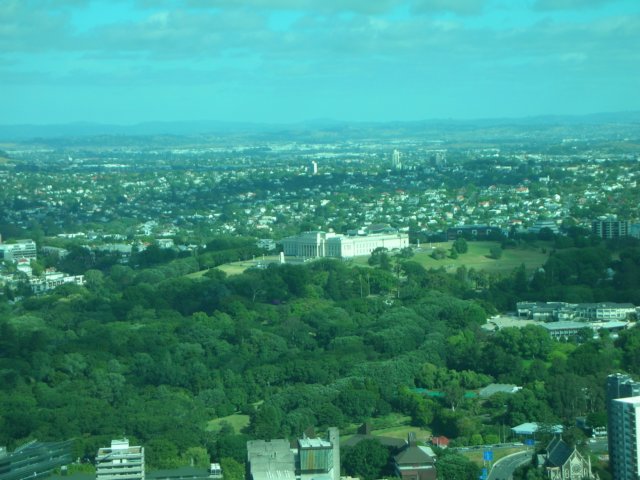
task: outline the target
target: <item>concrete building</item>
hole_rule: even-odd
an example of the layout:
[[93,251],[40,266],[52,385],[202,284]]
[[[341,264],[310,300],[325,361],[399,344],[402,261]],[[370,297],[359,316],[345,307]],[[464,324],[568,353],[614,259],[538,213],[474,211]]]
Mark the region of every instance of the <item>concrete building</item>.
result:
[[42,276],[38,277],[30,277],[29,282],[33,293],[37,294],[46,292],[52,290],[61,285],[66,284],[84,285],[85,283],[84,275],[68,275],[62,272],[59,272],[52,268],[46,270]]
[[606,217],[608,218],[596,220],[592,222],[592,234],[601,238],[609,239],[616,238],[625,237],[629,235],[629,221],[618,220],[614,217]]
[[110,447],[100,448],[96,457],[96,480],[145,480],[145,472],[144,447],[138,446],[130,446],[127,438],[112,440]]
[[[640,438],[638,428],[638,410],[640,403],[640,382],[634,381],[629,375],[619,373],[607,376],[606,393],[608,417],[608,438],[610,462],[614,480],[625,480],[630,479],[637,480],[639,474],[638,469],[640,450],[638,444]],[[635,476],[632,475],[635,468]]]
[[21,259],[35,260],[37,257],[37,252],[36,243],[30,239],[23,239],[11,244],[0,243],[0,258],[9,261],[16,262]]
[[0,480],[29,480],[47,477],[56,469],[72,463],[72,441],[54,442],[39,442],[34,440],[17,448],[12,452],[8,452],[5,447],[0,447]]
[[295,455],[288,441],[283,439],[269,440],[271,441],[259,440],[255,440],[247,442],[247,450],[249,469],[252,480],[295,480]]
[[517,311],[519,317],[530,318],[536,320],[549,321],[574,320],[594,322],[624,321],[637,312],[637,308],[633,304],[627,303],[617,303],[609,302],[572,304],[564,302],[517,302]]
[[583,319],[591,321],[602,321],[625,320],[631,315],[636,313],[636,308],[633,304],[627,303],[618,303],[604,302],[602,303],[589,303],[577,304],[575,308],[576,316]]
[[256,247],[269,251],[275,251],[276,249],[276,244],[274,240],[270,239],[259,239],[256,243]]
[[389,250],[398,250],[409,246],[408,235],[403,233],[395,233],[360,235],[351,236],[336,234],[332,232],[313,231],[282,239],[283,250],[286,256],[309,258],[347,258],[370,255],[377,248],[385,248]]
[[639,480],[640,474],[640,396],[612,400],[609,412],[609,425],[615,429],[609,431],[609,442],[611,447],[609,451],[614,480]]
[[557,223],[553,220],[547,220],[539,219],[528,229],[529,233],[539,234],[542,230],[547,229],[551,231],[551,232],[555,234],[559,233],[559,229]]
[[256,440],[247,442],[247,449],[249,469],[252,480],[340,480],[340,462],[339,433],[337,428],[330,428],[327,439],[303,437],[297,441],[296,447],[292,447],[287,440],[277,439],[268,441]]
[[495,238],[499,238],[502,234],[502,230],[498,227],[486,225],[460,225],[458,226],[447,229],[447,240],[452,241],[460,237],[475,240],[481,240]]

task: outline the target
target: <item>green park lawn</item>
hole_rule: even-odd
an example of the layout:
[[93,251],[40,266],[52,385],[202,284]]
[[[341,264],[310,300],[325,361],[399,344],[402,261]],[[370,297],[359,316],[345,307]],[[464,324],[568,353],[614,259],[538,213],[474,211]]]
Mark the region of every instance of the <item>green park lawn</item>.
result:
[[[504,250],[500,259],[490,258],[490,248],[499,245],[499,242],[483,241],[468,241],[468,253],[461,254],[455,259],[447,257],[441,260],[436,260],[430,256],[433,248],[441,248],[449,252],[453,242],[429,243],[422,244],[420,250],[410,259],[419,263],[428,269],[437,269],[443,267],[449,272],[453,272],[461,266],[478,270],[483,270],[490,273],[509,273],[524,263],[526,270],[531,271],[544,264],[548,258],[547,245],[540,244],[533,246],[526,246]],[[353,260],[355,264],[366,265],[369,257],[359,257]]]
[[[411,417],[395,413],[391,413],[383,417],[370,419],[369,422],[371,425],[371,434],[375,436],[379,436],[395,438],[406,440],[409,432],[415,432],[418,440],[426,443],[426,440],[431,437],[431,431],[410,425]],[[342,440],[346,440],[356,433],[360,425],[353,424],[341,429],[341,436]]]
[[206,428],[207,431],[216,432],[222,429],[223,422],[229,424],[233,428],[235,433],[240,433],[243,428],[249,425],[250,419],[248,415],[237,414],[233,414],[228,416],[214,419],[209,421]]
[[[453,242],[445,242],[429,244],[424,243],[411,259],[419,263],[428,269],[435,269],[442,268],[451,273],[464,264],[468,269],[483,270],[490,273],[508,273],[523,264],[528,271],[532,271],[545,263],[550,249],[547,245],[540,242],[536,245],[526,246],[504,250],[500,259],[490,258],[489,252],[491,247],[498,245],[498,242],[484,241],[468,241],[468,253],[458,255],[457,260],[448,257],[441,260],[436,260],[431,257],[432,248],[442,248],[449,251]],[[241,274],[247,269],[263,262],[272,263],[278,260],[278,256],[270,256],[260,259],[234,262],[215,267],[230,276]],[[368,265],[369,256],[359,256],[352,260],[354,265]],[[207,270],[186,275],[192,278],[196,278],[205,274]]]
[[[473,462],[482,467],[484,463],[483,459],[483,455],[484,449],[480,448],[479,449],[465,450],[458,450],[458,452]],[[493,449],[494,463],[502,458],[515,453],[525,450],[528,447],[522,446],[517,447],[500,449]]]
[[[536,246],[529,246],[503,250],[501,258],[497,259],[490,258],[490,248],[499,245],[497,242],[483,241],[474,242],[468,241],[468,253],[460,254],[457,259],[446,258],[441,260],[436,260],[431,257],[431,249],[425,248],[423,252],[417,252],[413,258],[427,268],[438,268],[443,266],[448,270],[454,270],[463,265],[468,269],[472,268],[489,272],[503,273],[510,272],[524,263],[526,270],[533,270],[545,263],[548,257],[546,247]],[[452,247],[452,242],[446,242],[441,244],[435,244],[434,247],[441,247],[448,251]]]

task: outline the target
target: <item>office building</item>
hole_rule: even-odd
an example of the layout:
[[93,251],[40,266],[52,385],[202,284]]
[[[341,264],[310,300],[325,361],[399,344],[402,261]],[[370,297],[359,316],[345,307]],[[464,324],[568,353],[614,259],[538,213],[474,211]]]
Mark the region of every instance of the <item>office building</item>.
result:
[[110,447],[100,448],[96,457],[96,480],[145,480],[144,448],[140,446],[130,446],[127,438],[112,440]]
[[400,152],[396,149],[394,149],[392,155],[392,160],[391,165],[394,170],[400,170],[402,169],[401,156]]
[[640,382],[633,381],[630,376],[618,373],[607,377],[607,388],[608,434],[610,464],[614,480],[638,480],[640,473],[638,469],[640,455],[639,432],[639,422],[638,411],[640,407]]

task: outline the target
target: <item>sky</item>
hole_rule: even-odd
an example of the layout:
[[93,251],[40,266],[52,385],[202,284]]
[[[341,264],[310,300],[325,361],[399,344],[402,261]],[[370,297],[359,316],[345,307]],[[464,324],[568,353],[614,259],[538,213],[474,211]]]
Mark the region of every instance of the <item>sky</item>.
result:
[[350,121],[397,121],[521,117],[556,114],[582,115],[592,113],[640,110],[640,0],[0,0],[0,124],[55,124],[73,122],[128,124],[151,121],[204,121],[289,123],[319,119]]

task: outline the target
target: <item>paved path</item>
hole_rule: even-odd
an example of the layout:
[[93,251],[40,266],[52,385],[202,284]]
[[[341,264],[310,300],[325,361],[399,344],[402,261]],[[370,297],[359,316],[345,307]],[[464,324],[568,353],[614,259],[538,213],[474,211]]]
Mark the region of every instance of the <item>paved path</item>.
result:
[[493,467],[486,480],[511,480],[513,472],[516,468],[529,462],[533,453],[531,449],[526,451],[515,453],[508,456],[504,457],[496,462]]

